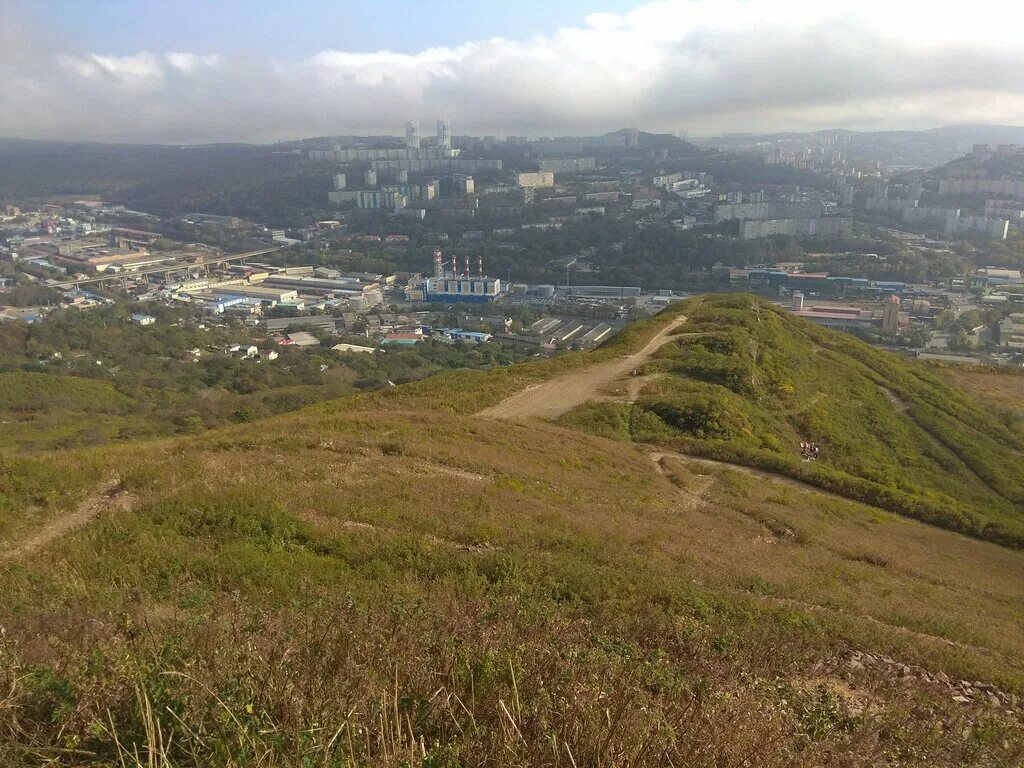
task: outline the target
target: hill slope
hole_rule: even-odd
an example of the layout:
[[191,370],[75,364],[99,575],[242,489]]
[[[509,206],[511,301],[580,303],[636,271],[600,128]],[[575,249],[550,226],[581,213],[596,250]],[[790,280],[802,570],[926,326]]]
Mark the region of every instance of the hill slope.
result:
[[[1024,546],[1024,420],[992,411],[922,366],[911,365],[846,335],[821,329],[751,297],[734,295],[693,300],[681,310],[690,319],[676,330],[676,342],[662,347],[640,372],[650,375],[635,402],[588,404],[563,417],[563,422],[607,435],[670,447],[689,453],[772,470],[846,496],[956,530],[1017,547]],[[804,440],[816,442],[822,448],[819,461],[803,462],[799,447]]]
[[[462,372],[195,437],[54,454],[5,454],[0,465],[4,541],[0,546],[0,765],[123,765],[560,765],[827,766],[1014,764],[1024,754],[1017,695],[1024,690],[1024,554],[815,490],[702,463],[623,438],[642,433],[606,423],[615,440],[541,420],[508,421],[476,415],[520,391],[647,349],[666,375],[649,381],[631,411],[670,414],[656,403],[684,400],[675,388],[686,342],[720,332],[725,314],[761,318],[778,332],[818,334],[747,298],[736,308],[705,299],[677,308],[681,344],[650,345],[671,314],[634,327],[595,352],[502,369]],[[83,509],[92,521],[27,552],[19,545]],[[681,434],[646,417],[650,435],[688,449],[711,441]],[[771,415],[766,401],[728,389],[748,419]],[[899,381],[893,391],[914,396],[916,384]],[[786,420],[767,425],[783,436]],[[821,346],[844,343],[826,333]]]

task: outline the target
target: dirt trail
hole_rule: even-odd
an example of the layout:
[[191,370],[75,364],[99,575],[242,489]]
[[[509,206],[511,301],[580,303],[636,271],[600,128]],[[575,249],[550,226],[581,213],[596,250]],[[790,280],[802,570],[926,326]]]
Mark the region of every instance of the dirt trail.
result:
[[122,510],[130,507],[133,502],[133,497],[121,488],[120,479],[111,482],[102,490],[87,497],[73,510],[49,522],[42,528],[10,549],[0,550],[0,562],[16,559],[32,554],[53,541],[85,525],[104,511],[112,509]]
[[660,461],[665,458],[673,458],[687,464],[708,467],[715,467],[729,469],[760,480],[767,480],[801,490],[822,495],[852,503],[861,503],[842,495],[790,477],[785,475],[738,464],[674,452],[658,451],[653,451],[649,455],[659,472],[664,473]]
[[516,393],[495,406],[481,411],[478,415],[490,418],[521,421],[534,417],[552,419],[590,400],[608,399],[604,392],[608,387],[647,361],[662,346],[671,340],[671,332],[688,320],[684,315],[676,318],[651,339],[642,349],[630,355],[598,363],[583,370],[571,372]]

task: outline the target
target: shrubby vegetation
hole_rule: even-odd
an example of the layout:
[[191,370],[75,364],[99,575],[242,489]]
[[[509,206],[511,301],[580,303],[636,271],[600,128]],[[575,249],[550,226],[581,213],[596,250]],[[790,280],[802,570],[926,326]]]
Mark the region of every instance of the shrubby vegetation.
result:
[[[677,342],[663,347],[644,372],[661,375],[643,390],[629,420],[632,438],[715,458],[771,469],[847,496],[967,533],[1018,547],[1024,544],[1024,438],[998,415],[923,367],[871,347],[851,336],[818,328],[749,295],[697,298],[678,310],[690,318],[677,332]],[[601,410],[618,413],[619,405],[604,405],[570,417],[569,423],[604,424],[614,417],[597,415]],[[802,462],[798,444],[812,440],[822,447],[818,462]]]
[[[0,372],[5,386],[0,391],[0,435],[11,445],[34,448],[65,447],[117,440],[194,432],[240,421],[251,421],[361,391],[385,389],[451,370],[506,365],[523,358],[521,349],[495,344],[479,345],[424,342],[413,348],[391,348],[376,354],[336,353],[329,348],[340,339],[324,334],[321,347],[279,347],[271,340],[240,323],[204,321],[187,310],[154,305],[134,307],[121,305],[81,312],[76,310],[57,311],[36,324],[0,323]],[[231,344],[255,345],[264,351],[276,348],[280,358],[262,362],[224,353]],[[140,308],[158,318],[155,324],[142,327],[129,322],[129,313]],[[365,337],[348,340],[366,344]]]

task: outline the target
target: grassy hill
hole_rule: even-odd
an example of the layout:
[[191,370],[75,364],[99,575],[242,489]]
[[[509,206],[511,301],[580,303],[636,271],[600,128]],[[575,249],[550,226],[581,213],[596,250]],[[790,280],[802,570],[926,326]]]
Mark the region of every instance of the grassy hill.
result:
[[[1019,412],[991,409],[924,366],[911,365],[845,334],[824,330],[747,295],[696,299],[681,310],[689,321],[677,329],[677,342],[663,347],[641,372],[652,376],[635,403],[590,403],[565,416],[562,422],[610,436],[671,447],[685,452],[768,469],[877,506],[956,530],[1016,547],[1024,546],[1024,425]],[[801,441],[817,441],[822,450],[819,461],[803,462],[799,449]]]
[[[907,421],[936,392],[955,399],[930,406],[950,420],[949,409],[977,407],[958,416],[1005,454],[1016,431],[943,380],[834,334],[819,331],[747,298],[695,300],[630,329],[594,352],[486,371],[463,371],[190,437],[68,451],[0,455],[0,765],[306,766],[878,766],[1014,765],[1024,756],[1018,697],[1024,690],[1024,553],[806,486],[671,454],[729,450],[752,463],[768,455],[801,472],[787,441],[813,429],[826,451],[814,468],[885,487],[885,459],[839,449],[872,432],[871,452],[892,441],[909,469],[891,474],[901,494],[944,502],[954,491],[927,462],[911,466],[913,447],[939,438]],[[567,416],[587,429],[533,420],[515,424],[474,415],[523,389],[640,348],[678,312],[691,318],[648,365],[657,372],[634,404],[609,402]],[[1012,529],[1013,502],[965,473],[964,511]],[[825,441],[866,414],[901,424],[858,429],[847,443]],[[814,375],[829,387],[803,418],[796,412]],[[822,427],[817,408],[846,392],[842,413]],[[885,364],[887,386],[907,410],[866,382]],[[54,527],[85,509],[93,521],[76,529]],[[973,499],[1005,499],[993,512]],[[713,348],[720,335],[736,344]]]

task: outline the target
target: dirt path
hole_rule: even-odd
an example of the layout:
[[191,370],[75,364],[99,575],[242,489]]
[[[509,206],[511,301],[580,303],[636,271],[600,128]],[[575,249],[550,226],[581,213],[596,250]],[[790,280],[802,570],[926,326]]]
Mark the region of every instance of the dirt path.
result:
[[647,361],[657,350],[671,339],[671,332],[688,320],[684,315],[676,318],[651,339],[642,349],[630,355],[598,363],[583,370],[575,371],[528,388],[513,395],[493,407],[481,411],[479,415],[489,418],[521,421],[531,418],[543,418],[552,419],[590,400],[608,399],[604,392],[608,387]]
[[102,512],[111,509],[123,510],[129,508],[133,501],[133,497],[121,488],[120,479],[111,482],[102,490],[87,497],[73,510],[49,522],[42,528],[10,549],[0,550],[0,562],[16,559],[32,554],[53,541],[88,523]]
[[710,459],[676,452],[652,451],[649,455],[660,473],[664,473],[660,461],[665,458],[670,458],[678,460],[686,464],[708,467],[729,469],[760,480],[766,480],[791,487],[800,490],[818,494],[856,504],[864,504],[855,500],[842,495],[790,477],[785,475],[751,467],[745,465]]

